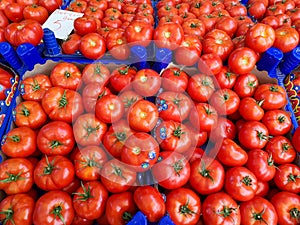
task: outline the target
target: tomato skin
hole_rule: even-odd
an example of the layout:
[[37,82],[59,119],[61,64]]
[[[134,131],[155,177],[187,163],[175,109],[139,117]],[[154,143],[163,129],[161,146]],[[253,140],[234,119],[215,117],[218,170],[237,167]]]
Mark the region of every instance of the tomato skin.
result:
[[263,116],[264,118],[264,111],[261,107],[262,102],[257,102],[254,98],[250,97],[244,97],[241,101],[238,110],[240,114],[245,120],[258,121],[262,120]]
[[138,208],[146,215],[147,219],[151,222],[155,222],[159,221],[159,219],[163,217],[166,211],[166,209],[164,201],[162,196],[159,192],[158,190],[151,186],[141,186],[136,189],[134,193],[134,200]]
[[29,43],[35,46],[39,44],[43,37],[43,31],[42,27],[37,21],[31,20],[24,20],[19,23],[12,23],[7,26],[5,30],[5,38],[8,42],[14,46],[18,46],[24,43]]
[[[193,191],[191,189],[183,188],[179,188],[174,190],[167,194],[166,201],[166,210],[169,214],[172,221],[177,224],[190,224],[188,225],[196,224],[199,220],[200,215],[201,211],[201,201],[197,194]],[[187,208],[183,209],[183,207],[184,206]]]
[[300,169],[297,165],[293,164],[284,164],[279,166],[274,178],[274,181],[276,185],[280,190],[284,191],[288,191],[293,193],[298,194],[300,193]]
[[91,225],[93,224],[93,220],[89,220],[79,217],[76,213],[75,215],[71,225]]
[[294,193],[282,191],[277,193],[271,198],[271,202],[274,206],[276,210],[278,217],[278,224],[288,224],[295,225],[299,223],[299,216],[296,215],[297,211],[299,212],[300,208],[300,196]]
[[133,45],[141,45],[145,47],[146,47],[150,44],[153,37],[154,31],[152,25],[144,21],[140,20],[133,20],[125,30],[124,36],[125,36],[127,42]]
[[32,129],[37,129],[44,125],[47,120],[47,116],[42,107],[41,104],[35,101],[24,101],[18,105],[15,109],[15,124],[20,127],[20,126],[24,126],[28,127]]
[[222,89],[226,88],[228,89],[232,89],[235,83],[238,76],[237,74],[231,72],[230,73],[228,68],[229,67],[223,66],[220,71],[219,73],[215,74],[215,77],[217,82],[216,86],[218,86]]
[[92,64],[87,64],[84,68],[82,72],[82,79],[85,84],[95,83],[99,83],[99,85],[104,86],[109,82],[110,74],[110,72],[106,65],[105,65],[101,63],[90,63]]
[[225,177],[225,173],[224,169],[222,165],[218,160],[210,158],[204,155],[201,159],[197,159],[191,163],[191,169],[189,182],[192,187],[200,194],[203,195],[207,195],[215,193],[219,191],[223,188],[224,184]]
[[130,54],[130,50],[127,44],[127,42],[124,36],[124,34],[125,30],[121,28],[117,28],[109,31],[107,36],[106,38],[107,48],[113,57],[120,60],[124,60],[128,58]]
[[155,71],[151,69],[144,69],[140,70],[136,73],[134,78],[132,82],[132,86],[135,92],[138,94],[142,96],[147,96],[145,97],[153,96],[158,92],[161,86],[161,79],[159,74]]
[[168,68],[162,72],[161,77],[163,78],[162,81],[162,86],[166,91],[181,92],[185,91],[187,87],[189,78],[189,75],[184,71],[178,68],[174,67],[170,68]]
[[[214,75],[220,73],[223,65],[223,63],[221,59],[218,54],[213,53],[210,53],[206,54],[202,54],[198,63],[198,69],[199,71],[203,71],[203,63],[208,67],[207,69]],[[206,69],[205,67],[204,70]]]
[[75,54],[78,50],[79,52],[79,48],[81,37],[81,36],[75,33],[71,34],[70,34],[67,39],[63,41],[61,45],[63,53],[66,54]]
[[93,33],[96,32],[97,28],[97,24],[95,19],[91,17],[87,17],[83,16],[85,17],[80,17],[75,19],[74,22],[74,29],[75,33],[81,36],[83,36],[89,33]]
[[300,143],[300,128],[296,128],[296,129],[292,137],[292,143],[296,151],[300,152],[300,146],[297,144]]
[[[13,77],[9,72],[1,68],[0,69],[0,100],[4,100],[6,99],[6,95],[5,93],[7,89],[11,88],[12,85],[11,80]],[[1,10],[0,13],[1,15]]]
[[83,146],[96,145],[100,145],[102,141],[103,136],[107,130],[107,125],[96,117],[95,114],[91,113],[87,113],[79,116],[76,120],[73,126],[73,130],[74,136],[75,139],[77,144]]
[[92,59],[99,59],[103,57],[106,51],[106,44],[105,40],[100,34],[96,33],[89,33],[85,35],[81,38],[81,39],[79,47],[80,52],[87,58]]
[[208,133],[204,131],[201,131],[193,126],[190,121],[188,121],[183,124],[189,129],[189,130],[191,134],[192,142],[192,146],[200,147],[205,144],[208,138]]
[[38,3],[40,5],[44,7],[48,10],[49,14],[56,10],[57,9],[62,5],[62,0],[39,0]]
[[292,124],[289,113],[283,110],[270,110],[265,113],[263,118],[262,119],[262,123],[264,123],[268,129],[269,130],[269,134],[272,135],[276,136],[279,135],[283,135],[287,134],[290,130],[292,126]]
[[[35,203],[33,198],[26,194],[15,194],[17,195],[12,195],[8,196],[1,201],[0,206],[0,212],[2,212],[0,217],[0,221],[1,221],[8,225],[13,224],[18,224],[31,225],[32,223],[32,217]],[[9,214],[4,212],[7,210],[12,210],[12,216],[9,220]]]
[[0,9],[0,20],[1,18],[0,23],[0,28],[4,28],[3,29],[9,25],[9,21],[5,14],[3,10]]
[[49,14],[46,8],[40,5],[36,5],[34,4],[32,5],[27,5],[23,10],[23,15],[24,19],[32,19],[37,21],[41,24],[42,24],[46,21],[49,16]]
[[133,67],[127,66],[122,66],[122,67],[115,69],[111,74],[109,82],[115,91],[120,92],[122,90],[131,88],[131,83],[133,80],[137,71]]
[[14,23],[16,23],[20,22],[24,19],[23,12],[24,6],[15,2],[13,2],[9,4],[4,8],[4,12],[7,18]]
[[270,190],[269,183],[267,182],[262,181],[258,180],[258,188],[255,194],[256,196],[263,197],[267,197],[267,194],[268,196]]
[[239,95],[240,98],[249,97],[253,96],[259,84],[259,82],[257,76],[253,74],[249,73],[249,74],[240,75],[238,76],[234,86],[233,88],[235,92]]
[[283,25],[275,30],[275,41],[273,45],[275,47],[279,49],[284,53],[288,52],[294,49],[299,43],[299,34],[296,29],[288,25]]
[[66,89],[59,87],[52,87],[46,91],[43,98],[42,99],[42,105],[45,112],[46,112],[50,119],[55,120],[64,121],[68,123],[72,123],[83,111],[83,108],[82,99],[79,93],[72,90]]
[[275,209],[273,205],[267,200],[261,197],[255,197],[249,201],[243,202],[242,202],[240,207],[241,215],[241,223],[247,225],[260,224],[262,221],[270,225],[277,225],[278,217]]
[[45,154],[50,155],[65,155],[71,152],[75,144],[75,141],[72,128],[68,123],[61,121],[52,121],[43,126],[39,131],[37,135],[37,145],[40,151],[41,151]]
[[[16,194],[28,192],[32,187],[34,181],[33,180],[33,166],[31,162],[25,158],[12,158],[6,160],[0,164],[0,181],[1,179],[0,185],[0,189],[2,189],[7,195],[11,195]],[[2,180],[7,180],[7,182],[3,182],[4,181]]]
[[210,132],[209,137],[210,141],[215,143],[226,138],[233,139],[231,140],[235,139],[237,132],[235,125],[230,119],[222,117],[218,117],[218,122],[215,128]]
[[222,142],[217,154],[217,157],[220,162],[224,165],[229,166],[242,166],[246,164],[248,160],[248,156],[246,151],[241,148],[237,143],[232,140],[228,138],[225,138]]
[[[202,213],[204,224],[232,224],[234,220],[235,225],[236,224],[240,224],[241,218],[240,209],[234,199],[229,195],[223,192],[217,192],[219,193],[212,194],[207,197],[204,201],[202,205]],[[226,216],[221,212],[227,212]]]
[[[63,224],[67,225],[71,225],[72,221],[74,217],[74,209],[72,205],[72,200],[70,196],[65,192],[61,191],[50,191],[40,197],[36,203],[35,209],[33,215],[33,223],[36,225],[50,225],[57,224],[61,225]],[[57,214],[53,214],[53,210],[57,210]],[[63,218],[64,222],[65,223],[60,219]]]
[[255,176],[250,170],[245,167],[232,167],[226,171],[225,186],[224,186],[227,193],[230,193],[233,199],[237,200],[238,201],[248,201],[254,198],[256,192],[258,188],[257,182],[257,178]]

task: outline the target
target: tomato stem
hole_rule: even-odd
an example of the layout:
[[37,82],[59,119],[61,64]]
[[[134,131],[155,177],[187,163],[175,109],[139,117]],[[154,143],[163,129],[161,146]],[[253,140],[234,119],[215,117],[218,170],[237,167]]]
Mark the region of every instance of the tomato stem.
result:
[[181,160],[176,161],[172,166],[176,174],[176,175],[180,176],[180,172],[183,168],[184,167],[183,163],[183,159],[179,159]]
[[253,215],[251,216],[257,221],[261,221],[266,224],[269,224],[264,220],[263,215],[265,212],[265,207],[262,211],[257,213],[258,212],[252,212]]
[[8,176],[8,178],[1,180],[0,181],[2,183],[6,183],[15,182],[19,180],[23,180],[25,178],[20,177],[22,173],[23,172],[19,172],[17,175],[6,172],[6,173]]
[[300,219],[300,210],[296,208],[292,208],[289,213],[290,213],[291,218],[295,218],[298,222]]
[[180,125],[174,130],[173,134],[175,137],[180,138],[182,134],[185,134],[187,132],[183,132]]
[[53,150],[55,148],[59,148],[57,147],[64,145],[62,143],[56,140],[52,140],[50,143],[50,146],[49,147]]
[[285,116],[279,116],[278,118],[278,122],[281,123],[285,122],[286,119]]
[[88,126],[83,128],[85,129],[87,134],[84,136],[87,140],[91,134],[98,130],[99,130],[99,126],[93,127],[90,125],[86,125]]
[[14,135],[10,137],[9,137],[13,142],[17,142],[17,143],[21,141],[21,139],[19,135]]
[[228,206],[223,206],[223,209],[220,211],[216,212],[216,214],[221,215],[225,218],[230,216],[232,212],[237,210],[236,208],[226,207]]
[[132,214],[131,213],[126,211],[126,212],[123,213],[122,218],[123,220],[127,222],[131,220],[132,218]]
[[22,113],[21,114],[26,117],[29,117],[30,113],[31,112],[27,109],[29,108],[25,108],[27,107],[23,104],[22,105]]
[[179,212],[184,215],[188,215],[186,214],[190,215],[195,214],[197,213],[193,211],[189,208],[189,198],[186,203],[184,205],[180,206],[180,208]]
[[66,97],[66,90],[64,90],[64,92],[62,96],[59,100],[59,108],[62,108],[63,106],[65,109],[68,103],[68,101]]
[[251,186],[252,184],[252,178],[251,180],[250,176],[245,176],[241,181],[247,186]]
[[111,165],[113,169],[113,174],[114,174],[126,180],[126,176],[125,178],[122,172],[122,169],[119,167],[113,164],[111,164]]
[[46,154],[45,157],[47,165],[45,168],[44,166],[43,175],[48,175],[52,173],[52,172],[55,168],[54,164],[54,160],[50,163]]
[[122,131],[124,132],[117,132],[112,135],[116,137],[118,141],[123,142],[125,141],[127,137],[126,132]]
[[289,150],[291,147],[289,144],[289,143],[286,142],[282,144],[282,153],[283,153]]
[[56,217],[60,217],[59,218],[62,222],[64,225],[66,225],[65,219],[63,217],[61,213],[62,211],[62,207],[63,206],[59,205],[55,207],[54,208],[50,213],[50,214],[54,214],[54,218],[56,219]]
[[210,174],[210,170],[207,169],[205,164],[206,163],[202,162],[201,169],[199,172],[203,177],[208,178],[213,182],[211,183],[214,183],[214,179],[213,178]]
[[133,97],[131,98],[127,98],[123,100],[125,108],[128,108],[134,103],[138,100],[137,97]]
[[71,73],[69,71],[65,71],[64,76],[67,78],[71,77]]
[[5,219],[1,221],[3,224],[4,225],[8,223],[8,221],[12,223],[11,224],[15,225],[15,223],[13,219],[14,210],[13,212],[12,208],[9,208],[9,209],[1,211],[0,214],[4,214],[5,215]]
[[86,190],[86,188],[83,184],[81,181],[81,188],[82,186],[83,193],[79,193],[77,192],[72,194],[77,195],[80,197],[75,200],[83,201],[86,201],[91,198],[95,198],[91,195],[91,190],[89,184]]
[[295,182],[297,181],[295,180],[300,178],[300,176],[295,175],[291,174],[289,174],[288,177],[288,182]]
[[37,80],[35,79],[33,79],[33,84],[31,86],[33,91],[37,91],[40,90],[40,86]]

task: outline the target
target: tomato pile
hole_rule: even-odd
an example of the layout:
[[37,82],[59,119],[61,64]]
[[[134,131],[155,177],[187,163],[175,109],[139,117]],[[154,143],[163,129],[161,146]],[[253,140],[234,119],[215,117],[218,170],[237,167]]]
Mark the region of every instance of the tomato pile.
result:
[[139,70],[129,65],[120,65],[112,68],[100,63],[81,65],[65,62],[54,64],[49,74],[36,74],[23,78],[20,88],[22,98],[13,113],[15,127],[2,138],[1,149],[8,158],[0,166],[0,188],[7,194],[0,204],[0,219],[3,224],[45,225],[50,224],[92,224],[96,221],[100,224],[126,224],[139,209],[145,214],[150,222],[157,222],[167,213],[175,224],[221,224],[225,221],[230,224],[253,224],[258,221],[269,224],[299,224],[300,202],[300,168],[295,162],[299,144],[299,129],[291,140],[289,136],[292,126],[289,114],[282,109],[286,103],[285,90],[277,84],[261,83],[254,73],[235,74],[227,71],[224,76],[231,73],[230,80],[218,79],[214,75],[180,68],[174,65],[157,72],[149,68]]

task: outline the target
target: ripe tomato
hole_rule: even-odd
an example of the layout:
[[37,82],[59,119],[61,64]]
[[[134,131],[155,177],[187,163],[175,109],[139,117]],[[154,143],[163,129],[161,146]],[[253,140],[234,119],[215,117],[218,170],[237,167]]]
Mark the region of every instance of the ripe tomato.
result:
[[128,89],[131,87],[131,83],[133,80],[137,71],[135,68],[128,66],[122,66],[122,67],[115,69],[111,74],[109,82],[115,91],[119,92],[124,89]]
[[158,8],[157,13],[157,15],[159,19],[165,16],[170,15],[178,15],[178,10],[175,6],[171,6],[167,4],[163,7]]
[[212,194],[207,197],[204,201],[202,205],[202,212],[203,220],[205,224],[240,224],[241,218],[240,209],[237,203],[227,194],[223,192],[217,192],[219,193]]
[[121,28],[117,28],[109,31],[106,38],[107,48],[112,56],[117,59],[122,60],[124,60],[128,58],[130,54],[130,49],[128,45],[127,44],[126,38],[124,36],[125,30]]
[[67,123],[62,121],[52,121],[43,126],[39,131],[37,137],[37,145],[39,150],[45,154],[50,155],[65,155],[71,152],[75,144],[75,140],[73,134],[73,130],[71,126]]
[[289,113],[283,110],[268,110],[264,115],[262,119],[262,123],[264,123],[268,129],[270,135],[274,135],[275,136],[279,135],[283,135],[287,134],[290,130],[292,126],[291,118]]
[[283,192],[279,192],[276,194],[271,198],[271,202],[275,208],[278,216],[278,224],[290,224],[294,225],[299,224],[300,220],[299,218],[300,204],[300,199],[299,195],[289,192],[281,191]]
[[158,158],[159,152],[159,145],[155,139],[150,135],[146,133],[142,132],[137,132],[129,137],[126,141],[123,148],[121,155],[122,162],[132,166],[137,171],[143,171],[147,170],[155,164]]
[[43,31],[42,27],[37,21],[33,20],[24,20],[19,23],[12,23],[7,26],[5,30],[5,38],[8,42],[14,46],[18,46],[25,43],[29,43],[33,45],[38,45],[41,41],[43,37]]
[[125,113],[127,113],[129,108],[132,106],[130,105],[132,105],[137,102],[137,101],[142,99],[142,96],[133,91],[130,90],[126,91],[126,90],[122,92],[118,95],[121,99],[124,105],[124,109]]
[[[5,42],[6,41],[5,38],[5,34],[4,36],[5,31],[3,27],[2,29],[0,26],[0,42]],[[0,92],[0,95],[2,95],[2,100],[4,100],[6,96],[5,97],[5,93],[3,97],[2,92],[3,94],[5,90],[6,92],[6,88],[4,88],[3,91]],[[3,81],[5,81],[4,79]]]
[[293,164],[290,164],[286,163],[288,164],[283,164],[279,166],[274,178],[274,181],[276,185],[280,190],[285,191],[292,192],[296,194],[299,194],[300,192],[300,169],[297,165]]
[[71,195],[72,194],[80,187],[80,180],[75,176],[73,180],[69,185],[64,188],[62,188],[62,191],[64,191]]
[[258,180],[258,188],[255,195],[261,197],[266,197],[268,194],[270,190],[269,183],[270,182],[266,182]]
[[106,44],[105,40],[100,34],[96,33],[88,33],[81,38],[79,49],[82,54],[87,58],[97,60],[95,59],[99,59],[103,57],[106,51]]
[[264,148],[267,143],[268,143],[269,137],[269,133],[267,128],[263,123],[256,121],[247,121],[242,125],[242,129],[238,132],[238,138],[242,146],[248,149],[253,149],[257,148],[260,149]]
[[50,80],[48,76],[43,74],[36,74],[36,75],[29,77],[24,78],[21,82],[20,86],[22,98],[25,100],[41,101],[42,100],[45,93],[48,89],[52,87],[51,81]]
[[0,100],[5,100],[6,98],[6,94],[4,93],[8,90],[7,89],[11,88],[12,84],[11,80],[13,77],[9,72],[1,68],[0,69]]
[[74,210],[71,197],[65,192],[61,191],[50,191],[40,197],[36,203],[33,215],[33,223],[36,225],[47,225],[58,224],[71,225],[74,217]]
[[6,160],[0,164],[0,189],[4,191],[7,195],[11,195],[15,194],[24,193],[28,192],[32,187],[34,181],[33,180],[33,167],[32,163],[28,160],[24,158],[12,158]]
[[240,115],[246,120],[256,121],[260,121],[263,117],[264,115],[264,111],[261,106],[261,104],[264,102],[260,101],[256,101],[254,98],[250,97],[243,97],[245,98],[241,99],[238,111],[239,111]]
[[146,47],[150,44],[153,37],[154,30],[151,24],[148,23],[144,21],[138,20],[133,20],[125,30],[124,36],[125,36],[127,42],[133,45],[140,45]]
[[253,96],[254,94],[254,93],[259,85],[259,82],[257,76],[253,74],[249,73],[249,74],[240,75],[238,76],[234,86],[233,88],[235,92],[239,95],[240,98],[249,97]]
[[1,0],[0,5],[0,10],[4,10],[8,4],[9,5],[11,3],[15,2],[15,0]]
[[300,146],[297,144],[300,143],[300,128],[296,128],[296,129],[292,137],[292,143],[294,147],[296,150],[296,151],[300,152]]
[[93,224],[93,220],[89,220],[79,217],[76,213],[75,215],[71,225],[91,225]]
[[50,156],[48,157],[46,156],[39,161],[34,170],[34,181],[37,186],[43,190],[48,191],[54,190],[58,190],[66,187],[73,181],[75,173],[73,164],[70,160],[63,156],[56,155],[58,156]]
[[192,141],[192,149],[194,146],[199,147],[203,146],[206,142],[208,137],[208,133],[204,131],[202,131],[194,127],[190,121],[187,121],[183,124],[190,130]]
[[157,47],[162,48],[167,48],[171,50],[174,50],[179,47],[181,43],[183,38],[184,32],[181,26],[176,23],[172,22],[168,22],[168,23],[161,24],[158,26],[156,28],[153,35],[153,40],[154,40]]
[[219,55],[218,55],[214,53],[210,53],[206,54],[202,54],[197,66],[198,66],[198,70],[204,73],[207,69],[209,72],[205,74],[209,74],[211,73],[214,75],[219,74],[217,73],[221,72],[222,67],[223,63]]
[[224,165],[232,167],[235,166],[241,166],[245,165],[248,160],[248,156],[246,151],[240,147],[237,143],[232,140],[228,138],[223,139],[221,142],[220,148],[217,150],[217,157],[220,162]]
[[263,100],[262,107],[265,110],[271,110],[283,108],[287,103],[286,94],[285,89],[277,84],[273,84],[265,83],[267,84],[262,84],[258,86],[254,94],[254,98],[259,101]]
[[166,199],[166,210],[168,213],[172,221],[176,224],[191,224],[189,225],[195,224],[199,221],[201,210],[201,201],[199,197],[195,192],[190,189],[184,188],[178,188],[168,193]]
[[219,88],[224,89],[222,88],[232,89],[235,83],[238,76],[237,74],[230,72],[227,66],[223,66],[220,71],[219,73],[215,74],[215,77],[217,82],[216,86],[219,86]]
[[237,22],[233,17],[229,16],[224,16],[217,20],[217,21],[215,25],[215,29],[223,30],[224,31],[231,37],[233,37],[238,27],[238,23]]
[[121,225],[125,224],[130,221],[135,213],[136,213],[137,209],[136,205],[135,205],[132,192],[123,192],[121,193],[117,193],[110,196],[107,201],[106,208],[106,217],[107,219],[110,224]]
[[4,9],[4,12],[7,18],[14,23],[18,23],[22,21],[24,18],[23,14],[23,10],[25,6],[17,3],[15,2],[11,2],[13,3],[9,3]]
[[147,219],[151,222],[156,222],[160,220],[164,215],[166,211],[165,203],[161,194],[157,189],[151,186],[141,186],[136,189],[134,193],[134,200],[138,208],[146,215]]
[[256,196],[252,199],[248,201],[244,202],[242,202],[240,206],[241,218],[241,223],[247,225],[252,225],[258,223],[265,223],[269,225],[277,225],[278,217],[275,209],[273,205],[267,200],[261,197]]
[[112,159],[112,160],[106,162],[103,167],[101,171],[101,181],[108,191],[112,193],[120,193],[128,190],[132,187],[136,180],[136,172],[131,168],[127,165],[120,161],[116,159]]
[[224,185],[226,192],[230,194],[235,200],[240,201],[248,201],[252,199],[255,195],[256,192],[258,188],[257,179],[255,175],[248,169],[245,167],[233,167],[226,171],[225,185]]
[[173,67],[165,69],[161,74],[162,80],[162,87],[167,91],[182,92],[186,90],[188,84],[189,76],[186,72],[179,68]]
[[257,61],[257,55],[254,50],[251,49],[246,47],[242,47],[235,49],[230,55],[228,61],[228,65],[231,71],[238,74],[246,74],[251,72],[255,66]]
[[211,142],[213,142],[215,143],[219,141],[225,139],[223,138],[235,139],[237,131],[235,125],[229,118],[220,117],[218,118],[218,122],[217,124],[210,133],[209,137]]
[[14,112],[15,114],[15,124],[20,127],[20,126],[24,126],[28,127],[32,129],[37,129],[44,125],[47,120],[47,116],[42,107],[40,103],[35,101],[24,101],[17,105]]
[[63,41],[61,45],[63,53],[66,54],[75,54],[78,50],[79,52],[79,48],[81,37],[81,36],[75,33],[71,34],[70,34],[67,39]]
[[10,157],[27,157],[31,155],[35,152],[37,148],[37,144],[36,143],[37,139],[35,131],[28,127],[22,126],[24,127],[17,127],[9,131],[3,138],[1,146],[2,148],[3,153]]
[[274,41],[273,47],[275,47],[279,49],[284,53],[288,52],[294,49],[299,43],[299,34],[296,29],[288,25],[285,25],[280,27],[275,30],[275,43]]
[[81,185],[74,194],[73,201],[73,206],[76,213],[81,217],[85,219],[92,220],[96,219],[100,217],[104,214],[106,204],[108,197],[108,192],[103,185],[98,181],[89,181],[84,184]]
[[254,2],[251,2],[251,4],[248,4],[248,12],[251,17],[253,17],[258,20],[261,21],[261,19],[263,19],[265,13],[268,5],[267,6],[263,3],[265,2],[256,1],[252,1]]
[[46,21],[49,16],[49,14],[46,8],[40,5],[36,5],[34,4],[32,5],[27,5],[23,10],[23,15],[24,19],[32,19],[37,21],[41,24],[42,24]]
[[63,62],[56,64],[52,70],[50,75],[50,79],[53,86],[59,87],[76,91],[77,90],[81,87],[81,80],[82,76],[81,72],[77,66],[75,64],[66,62]]
[[205,27],[204,23],[200,20],[195,18],[196,19],[191,18],[186,20],[182,23],[182,28],[184,32],[184,34],[189,34],[203,37],[205,34]]
[[93,33],[96,32],[97,28],[97,23],[95,18],[91,17],[88,17],[84,16],[82,17],[76,18],[74,21],[74,32],[79,35],[82,36],[83,36],[89,33]]
[[75,122],[73,126],[73,131],[75,139],[77,144],[83,146],[96,145],[100,145],[104,134],[107,130],[107,125],[96,117],[95,114],[91,113],[86,113],[88,114],[83,114],[78,117]]
[[110,72],[106,65],[105,65],[101,63],[90,63],[92,64],[87,64],[84,68],[82,72],[82,79],[85,84],[96,83],[98,83],[102,85],[103,86],[107,85],[107,84],[109,81],[110,76]]
[[62,5],[62,0],[39,0],[38,3],[40,5],[44,7],[48,10],[49,14],[50,14],[57,9]]
[[50,119],[55,120],[64,121],[70,123],[71,123],[76,120],[79,115],[83,112],[83,108],[82,99],[79,93],[72,90],[66,89],[59,87],[53,87],[48,89],[45,93],[43,98],[42,99],[42,105],[45,112],[46,112]]
[[240,102],[240,98],[239,97],[233,90],[224,88],[216,91],[212,94],[209,100],[209,103],[215,108],[219,115],[229,115],[234,113],[238,110]]
[[100,172],[103,166],[107,159],[106,152],[101,147],[97,146],[91,146],[93,145],[78,149],[75,154],[74,159],[74,164],[76,176],[80,179],[86,181],[91,181],[100,179]]
[[219,191],[223,188],[225,178],[225,174],[224,169],[222,165],[218,160],[210,158],[204,155],[201,159],[197,159],[191,163],[191,170],[189,182],[192,187],[200,194],[203,195],[207,195],[218,192]]
[[155,71],[151,69],[144,69],[140,70],[136,73],[134,78],[132,82],[132,86],[135,92],[138,94],[142,96],[147,96],[145,97],[153,96],[158,92],[161,86],[161,79],[159,74]]

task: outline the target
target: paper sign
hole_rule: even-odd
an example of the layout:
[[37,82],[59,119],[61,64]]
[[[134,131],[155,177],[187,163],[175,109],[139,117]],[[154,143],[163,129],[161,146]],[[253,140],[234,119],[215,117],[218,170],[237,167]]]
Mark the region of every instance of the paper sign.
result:
[[83,16],[84,14],[82,13],[74,12],[66,10],[56,9],[48,18],[42,27],[47,28],[54,32],[56,38],[64,40],[67,39],[67,38],[74,28],[74,21],[75,19]]

